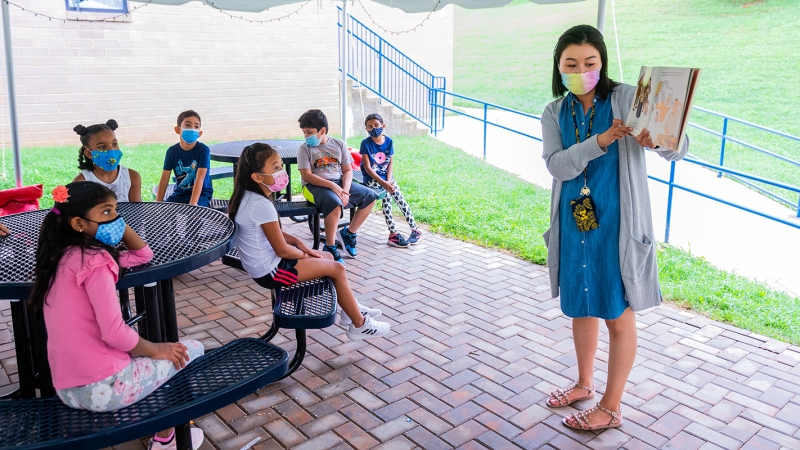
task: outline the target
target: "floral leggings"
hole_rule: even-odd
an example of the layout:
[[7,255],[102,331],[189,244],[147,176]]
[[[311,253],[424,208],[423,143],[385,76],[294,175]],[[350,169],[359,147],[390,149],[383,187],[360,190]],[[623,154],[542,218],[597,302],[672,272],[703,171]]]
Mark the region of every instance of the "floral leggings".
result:
[[[390,233],[394,234],[398,232],[393,218],[391,201],[394,200],[400,208],[408,224],[412,231],[417,230],[418,228],[408,204],[405,200],[394,178],[391,182],[394,189],[394,193],[388,195],[382,199],[382,209],[386,223],[389,229]],[[371,178],[366,184],[369,187],[374,189],[378,188],[382,189],[382,186]]]
[[[100,381],[82,386],[57,390],[57,395],[67,406],[77,409],[85,409],[98,412],[111,411],[123,408],[137,402],[151,393],[172,377],[178,372],[170,360],[156,360],[146,357],[132,356],[130,364],[119,372]],[[188,348],[188,353],[191,361],[204,354],[204,347],[200,342],[192,340],[179,341]]]

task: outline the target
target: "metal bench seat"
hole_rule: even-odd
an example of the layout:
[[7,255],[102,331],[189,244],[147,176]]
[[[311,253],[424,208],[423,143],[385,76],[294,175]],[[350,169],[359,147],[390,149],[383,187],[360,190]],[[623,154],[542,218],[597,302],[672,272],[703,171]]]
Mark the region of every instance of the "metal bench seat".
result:
[[[336,320],[337,302],[337,296],[335,288],[331,279],[327,277],[303,282],[272,292],[273,320],[269,329],[260,339],[268,342],[275,337],[281,328],[296,330],[297,349],[288,369],[286,376],[290,375],[301,366],[305,355],[307,342],[305,329],[322,329],[334,324]],[[221,258],[223,263],[238,270],[243,270],[236,246]]]
[[69,408],[56,397],[47,398],[0,401],[0,449],[87,448],[103,448],[137,439],[171,427],[181,425],[235,402],[283,377],[288,371],[288,354],[280,348],[255,338],[241,338],[233,341],[198,358],[151,394],[131,406],[113,412],[95,412]]
[[[209,207],[212,209],[218,210],[223,212],[227,211],[229,201],[224,199],[219,199],[213,198],[210,200]],[[168,184],[164,197],[165,200],[170,197],[174,191],[175,187],[175,184]],[[158,185],[154,185],[151,191],[154,201],[157,197]]]

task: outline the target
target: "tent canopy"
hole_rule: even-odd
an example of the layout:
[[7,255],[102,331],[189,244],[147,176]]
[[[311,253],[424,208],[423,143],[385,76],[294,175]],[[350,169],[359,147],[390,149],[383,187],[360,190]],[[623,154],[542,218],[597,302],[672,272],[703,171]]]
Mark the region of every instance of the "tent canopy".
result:
[[[508,5],[513,0],[440,0],[394,0],[371,0],[387,6],[398,8],[408,13],[431,12],[436,5],[440,9],[449,4],[453,4],[466,8],[490,8]],[[212,1],[215,7],[223,10],[249,12],[261,12],[273,7],[302,2],[305,0],[154,0],[148,3],[172,5],[182,5],[194,1],[205,3]],[[541,4],[567,3],[585,1],[583,0],[528,0],[534,3]],[[148,0],[130,0],[137,2],[144,3]]]

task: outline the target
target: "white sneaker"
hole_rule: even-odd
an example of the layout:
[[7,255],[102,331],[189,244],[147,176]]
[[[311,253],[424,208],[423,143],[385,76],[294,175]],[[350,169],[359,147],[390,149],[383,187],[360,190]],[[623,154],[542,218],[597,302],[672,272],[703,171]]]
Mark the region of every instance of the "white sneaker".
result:
[[[361,313],[365,318],[368,316],[374,318],[376,318],[382,315],[382,310],[378,309],[370,308],[358,303],[358,308]],[[339,319],[339,325],[346,326],[352,324],[352,321],[349,317],[340,306],[336,305],[339,309],[340,318]]]
[[390,330],[390,324],[386,322],[381,322],[376,320],[369,316],[365,316],[365,322],[363,326],[359,328],[357,328],[351,323],[346,333],[351,340],[357,340],[381,337],[387,334]]
[[[162,443],[155,441],[151,438],[149,443],[148,450],[177,450],[177,440],[174,434],[171,441],[167,443]],[[199,428],[192,427],[190,430],[193,450],[198,450],[204,441],[204,432]]]

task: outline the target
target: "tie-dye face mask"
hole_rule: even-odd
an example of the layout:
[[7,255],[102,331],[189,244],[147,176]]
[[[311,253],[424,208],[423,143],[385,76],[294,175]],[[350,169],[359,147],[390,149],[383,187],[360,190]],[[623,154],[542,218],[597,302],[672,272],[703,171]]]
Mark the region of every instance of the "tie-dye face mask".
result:
[[571,92],[576,95],[582,95],[587,93],[594,89],[599,81],[600,68],[596,70],[577,74],[572,74],[562,73],[561,76],[563,85]]

